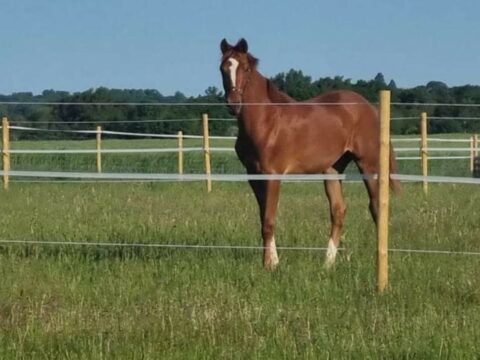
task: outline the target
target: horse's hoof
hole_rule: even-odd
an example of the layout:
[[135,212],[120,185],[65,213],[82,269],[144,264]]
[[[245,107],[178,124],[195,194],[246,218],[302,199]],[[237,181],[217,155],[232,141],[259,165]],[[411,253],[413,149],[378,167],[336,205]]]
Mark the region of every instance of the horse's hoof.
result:
[[264,253],[263,263],[264,265],[264,269],[270,271],[275,269],[279,262],[279,260],[277,252],[275,247],[274,247],[267,249]]
[[330,270],[334,267],[335,263],[335,261],[331,259],[328,259],[328,257],[324,263],[323,268],[326,270]]
[[265,270],[268,271],[273,271],[278,266],[279,262],[279,260],[277,256],[267,259],[265,259],[263,265]]
[[264,270],[267,271],[274,271],[276,268],[278,264],[277,262],[277,264],[271,263],[267,264],[264,264]]

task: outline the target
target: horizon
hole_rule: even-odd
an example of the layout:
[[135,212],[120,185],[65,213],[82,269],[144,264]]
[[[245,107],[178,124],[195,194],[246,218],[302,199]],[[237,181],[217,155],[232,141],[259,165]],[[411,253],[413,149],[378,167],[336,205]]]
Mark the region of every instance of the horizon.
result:
[[[198,94],[187,94],[180,90],[177,90],[172,93],[167,94],[162,92],[158,89],[148,88],[112,88],[100,85],[96,87],[90,87],[83,90],[78,90],[70,91],[62,89],[44,89],[36,93],[28,90],[9,93],[0,93],[0,96],[12,96],[18,94],[32,94],[32,96],[42,96],[44,92],[48,91],[61,92],[65,92],[71,95],[79,94],[91,91],[95,91],[101,88],[104,88],[108,90],[112,90],[129,91],[129,90],[138,91],[154,90],[159,92],[160,95],[164,97],[173,97],[177,92],[188,98],[191,97],[199,97],[204,96],[207,89],[214,85],[207,86],[203,92]],[[431,80],[424,84],[420,84],[410,87],[403,87],[398,85],[395,80],[396,79],[385,79],[386,86],[392,80],[396,83],[396,87],[396,88],[401,90],[412,89],[420,87],[426,87],[431,82],[439,82],[445,84],[449,89],[454,88],[467,86],[480,87],[480,85],[473,84],[451,85],[447,84],[442,81],[435,80]],[[370,81],[374,79],[374,76],[370,79],[361,79],[355,80],[343,77],[344,80],[351,80],[351,84],[355,85],[359,81]],[[327,76],[317,79],[312,78],[312,82],[327,78],[334,78],[334,76]],[[215,87],[223,93],[224,92],[223,88]],[[301,70],[299,69],[290,69],[293,70]],[[307,73],[303,75],[309,76]],[[340,74],[335,76],[341,76]]]

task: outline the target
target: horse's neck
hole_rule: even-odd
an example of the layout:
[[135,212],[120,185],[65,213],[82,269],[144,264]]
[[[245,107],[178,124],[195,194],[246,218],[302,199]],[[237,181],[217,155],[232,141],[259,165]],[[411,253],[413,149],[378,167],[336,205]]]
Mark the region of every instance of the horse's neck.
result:
[[287,94],[281,91],[269,80],[262,75],[255,69],[251,76],[252,76],[250,80],[251,84],[248,87],[245,92],[244,103],[288,103],[296,101],[287,95]]
[[[243,101],[246,104],[273,104],[294,102],[295,100],[279,90],[271,81],[264,77],[256,70],[251,74],[250,83],[245,90]],[[275,125],[275,119],[271,114],[275,111],[279,110],[273,105],[262,107],[254,105],[244,105],[241,115],[239,118],[241,127],[249,137],[265,138]]]
[[294,102],[296,101],[285,93],[281,91],[269,80],[267,80],[267,84],[269,97],[272,103],[289,103]]

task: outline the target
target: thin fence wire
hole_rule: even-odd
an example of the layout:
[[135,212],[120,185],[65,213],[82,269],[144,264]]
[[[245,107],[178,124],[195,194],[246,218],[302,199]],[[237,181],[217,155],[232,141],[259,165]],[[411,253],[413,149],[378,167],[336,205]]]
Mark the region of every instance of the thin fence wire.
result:
[[[131,153],[178,153],[179,151],[188,152],[201,152],[206,150],[202,147],[185,147],[181,148],[146,148],[108,149],[103,148],[99,150],[93,149],[18,149],[8,150],[12,154],[88,154],[109,154],[122,153],[126,154]],[[443,159],[447,160],[460,159],[469,159],[471,156],[429,156],[428,160],[439,160]],[[235,152],[235,148],[219,147],[210,147],[209,152]],[[405,156],[407,157],[397,157],[396,160],[417,160],[422,159],[419,157]],[[405,152],[420,151],[417,149],[407,148]],[[454,151],[459,148],[445,148],[445,153],[451,150]],[[467,151],[460,148],[461,152]]]
[[[126,120],[110,120],[88,121],[39,121],[17,120],[11,120],[12,124],[82,124],[121,124],[144,123],[181,122],[192,122],[201,121],[200,117],[196,118],[174,119],[148,119]],[[480,117],[438,117],[432,116],[427,118],[430,120],[450,120],[469,121],[473,121],[480,120]],[[407,116],[405,117],[392,117],[391,119],[392,121],[415,120],[421,118],[418,116]],[[235,122],[238,120],[235,118],[209,118],[209,121],[226,121]]]
[[428,119],[431,120],[459,120],[463,121],[476,120],[480,120],[480,117],[464,117],[460,116],[456,117],[442,116],[429,116]]
[[[423,150],[427,151],[428,152],[462,152],[471,151],[471,148],[462,148],[458,147],[460,148],[424,148]],[[397,148],[396,147],[395,152],[410,152],[414,151],[418,152],[420,148]]]
[[421,107],[463,107],[476,108],[480,108],[480,104],[470,103],[427,103],[405,102],[406,103],[398,102],[391,102],[392,107],[393,106],[400,106]]
[[[153,248],[176,249],[205,250],[256,250],[258,251],[268,249],[268,247],[261,246],[239,245],[220,245],[198,244],[168,244],[152,243],[96,242],[68,241],[27,240],[20,240],[0,239],[0,244],[9,245],[45,245],[68,246],[112,247],[135,248]],[[389,248],[388,252],[419,254],[432,254],[455,255],[480,256],[480,252],[470,251],[431,250],[427,249],[409,249]],[[319,251],[323,252],[329,249],[326,247],[295,246],[276,246],[276,249],[282,251]],[[336,250],[345,251],[345,248],[339,248]]]
[[[64,149],[26,149],[10,150],[10,154],[94,154],[99,153],[104,154],[127,153],[178,153],[180,149],[176,148],[141,148],[139,149],[103,149],[99,150],[91,149],[78,149],[74,150]],[[186,147],[182,148],[182,152],[188,152],[203,151],[204,149],[200,147]],[[214,151],[223,151],[221,150],[215,149]]]
[[[81,102],[40,102],[28,101],[24,102],[20,101],[0,101],[0,105],[10,105],[14,106],[21,105],[32,105],[55,106],[152,106],[156,107],[160,106],[169,107],[181,106],[190,107],[226,107],[229,105],[225,103],[199,102],[200,103],[190,102],[169,103],[161,102]],[[320,106],[369,106],[374,103],[360,102],[345,102],[341,103],[325,102],[321,103],[303,102],[271,102],[267,103],[263,102],[253,102],[249,103],[242,103],[241,106]]]
[[29,127],[17,126],[9,126],[9,129],[14,130],[26,131],[43,132],[57,132],[70,133],[91,134],[95,134],[98,132],[95,130],[74,130],[54,129],[46,129]]
[[410,120],[418,119],[421,117],[417,116],[407,116],[403,117],[391,117],[392,122],[393,121]]
[[[9,176],[14,177],[18,177],[78,179],[123,180],[154,180],[177,181],[204,181],[208,179],[215,181],[237,181],[260,180],[279,180],[302,181],[335,180],[339,179],[344,180],[361,180],[365,178],[373,178],[377,175],[344,174],[340,175],[330,174],[295,175],[287,174],[220,174],[213,174],[209,175],[203,174],[187,174],[165,173],[98,173],[76,172],[35,171],[15,171],[8,171]],[[4,176],[4,171],[0,169],[0,176]]]
[[[222,249],[245,250],[262,250],[266,248],[261,246],[237,245],[211,245],[189,244],[170,244],[148,243],[141,243],[95,242],[63,241],[25,240],[0,240],[0,243],[7,244],[18,244],[41,245],[66,245],[89,246],[120,247],[127,247],[161,248],[188,249]],[[308,251],[325,251],[329,248],[323,247],[312,247],[290,246],[277,246],[276,249],[281,250]],[[337,250],[344,250],[343,247]]]
[[[110,120],[88,121],[37,121],[15,120],[11,120],[10,123],[21,124],[77,124],[108,124],[131,123],[151,123],[174,122],[200,122],[202,118],[198,117],[199,118],[177,119],[149,119],[127,120]],[[237,121],[237,118],[209,118],[209,121]]]
[[394,142],[417,142],[421,140],[421,138],[391,138],[391,141]]
[[[140,137],[163,138],[169,138],[178,139],[180,135],[176,134],[168,134],[148,133],[128,132],[105,130],[100,131],[101,134],[110,135],[125,136]],[[29,127],[19,126],[9,126],[10,129],[15,130],[26,131],[45,132],[68,133],[91,134],[95,134],[100,133],[95,130],[74,130],[52,129],[45,129]],[[234,136],[217,136],[213,135],[208,137],[209,139],[228,140],[234,140],[237,138]],[[205,137],[202,135],[192,135],[186,134],[181,137],[187,139],[202,139]]]
[[[191,106],[195,107],[214,106],[229,106],[225,103],[201,102],[177,102],[173,103],[169,102],[53,102],[31,101],[0,101],[0,105],[34,105],[57,106],[164,106],[168,107],[173,106]],[[312,102],[273,102],[269,103],[261,102],[252,102],[250,103],[242,103],[241,106],[316,106],[320,105],[325,106],[344,106],[355,105],[362,106],[379,105],[375,102],[337,102],[339,103],[327,102],[318,103]],[[479,108],[480,104],[472,103],[429,103],[407,102],[391,102],[392,107],[393,106],[426,107],[472,107]]]
[[[140,148],[138,149],[133,148],[129,149],[102,149],[98,150],[94,149],[15,149],[8,151],[12,154],[94,154],[99,153],[104,154],[127,153],[177,153],[181,150],[178,148]],[[235,148],[215,147],[211,147],[208,151],[215,152],[234,152]],[[205,151],[203,147],[182,147],[181,152],[200,152]]]
[[468,139],[453,139],[435,138],[429,138],[431,137],[427,138],[427,141],[434,142],[463,142],[468,143],[472,140]]
[[[469,159],[472,157],[468,156],[430,156],[429,155],[428,160],[454,160],[465,159]],[[420,160],[423,159],[419,156],[414,156],[408,157],[397,157],[396,160]]]
[[[377,179],[377,174],[270,174],[187,174],[165,173],[99,173],[77,172],[34,171],[33,171],[7,171],[10,177],[42,178],[105,180],[153,180],[176,181],[204,181],[208,180],[230,182],[242,182],[250,180],[273,180],[296,181],[304,181],[343,180],[341,181]],[[395,180],[415,182],[420,182],[427,181],[433,183],[474,184],[480,184],[480,178],[441,176],[428,176],[404,174],[390,174],[390,178]],[[6,173],[1,169],[0,176],[2,176]]]

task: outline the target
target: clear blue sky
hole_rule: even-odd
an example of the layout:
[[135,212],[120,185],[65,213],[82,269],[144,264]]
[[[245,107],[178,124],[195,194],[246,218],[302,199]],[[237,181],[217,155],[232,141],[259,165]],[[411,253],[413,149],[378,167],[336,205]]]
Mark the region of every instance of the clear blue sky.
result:
[[241,37],[247,38],[252,53],[261,59],[260,71],[268,77],[293,68],[302,70],[313,78],[340,75],[353,80],[373,78],[377,72],[383,72],[387,81],[393,78],[399,86],[415,86],[433,80],[444,81],[449,85],[480,84],[480,0],[449,1],[441,0],[364,0],[360,1],[346,0],[269,1],[263,0],[149,0],[0,0],[0,93],[27,91],[38,93],[45,89],[80,91],[101,86],[113,88],[155,88],[166,96],[180,90],[188,95],[198,95],[211,85],[221,87],[218,65],[220,55],[219,43],[224,36],[232,43]]

